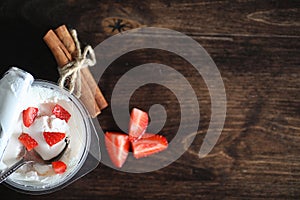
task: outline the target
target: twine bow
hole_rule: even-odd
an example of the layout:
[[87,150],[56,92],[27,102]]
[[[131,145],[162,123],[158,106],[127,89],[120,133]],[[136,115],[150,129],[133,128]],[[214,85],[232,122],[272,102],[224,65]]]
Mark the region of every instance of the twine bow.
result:
[[59,67],[58,70],[60,77],[58,81],[59,86],[62,88],[64,87],[66,82],[67,78],[69,78],[68,87],[70,93],[74,93],[75,96],[79,98],[81,95],[81,82],[80,69],[86,67],[90,66],[94,66],[96,64],[96,60],[94,51],[90,45],[86,46],[82,54],[81,49],[76,30],[72,29],[70,32],[75,44],[77,54],[74,59],[74,60],[68,63],[64,66],[63,67]]

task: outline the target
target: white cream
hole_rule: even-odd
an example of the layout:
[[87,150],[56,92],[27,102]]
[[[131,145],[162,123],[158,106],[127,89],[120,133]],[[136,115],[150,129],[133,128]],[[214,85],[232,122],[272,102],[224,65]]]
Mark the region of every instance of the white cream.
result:
[[35,149],[44,160],[49,160],[59,154],[63,149],[65,145],[64,139],[52,146],[49,146],[46,142],[43,135],[43,132],[58,132],[65,133],[67,137],[68,136],[70,135],[69,130],[69,125],[63,120],[59,119],[52,115],[53,116],[38,116],[32,125],[28,128],[24,126],[22,132],[29,133],[31,137],[35,139],[37,141],[38,145]]
[[9,69],[0,81],[0,161],[2,160],[3,154],[7,146],[8,142],[10,138],[13,133],[13,129],[17,123],[19,113],[22,111],[25,96],[26,96],[31,85],[34,79],[33,79],[32,75],[18,68],[13,67]]
[[[28,93],[26,101],[24,100],[23,110],[30,106],[39,108],[38,115],[33,124],[28,128],[23,125],[22,112],[19,112],[19,116],[13,131],[2,161],[0,168],[4,169],[10,166],[18,160],[18,155],[23,145],[18,140],[19,135],[23,132],[27,133],[37,141],[38,145],[35,149],[42,157],[43,159],[47,160],[53,158],[63,149],[65,144],[63,140],[56,144],[50,147],[45,141],[43,135],[43,131],[54,132],[64,132],[69,137],[70,141],[69,148],[61,160],[67,164],[67,172],[61,175],[55,174],[51,166],[52,165],[42,165],[36,164],[23,166],[9,177],[9,180],[25,185],[42,186],[53,184],[60,180],[77,167],[78,162],[84,150],[86,136],[86,132],[83,119],[77,108],[71,100],[60,92],[43,86],[34,85]],[[70,119],[67,124],[64,120],[56,118],[51,112],[56,103],[65,108],[71,115]]]

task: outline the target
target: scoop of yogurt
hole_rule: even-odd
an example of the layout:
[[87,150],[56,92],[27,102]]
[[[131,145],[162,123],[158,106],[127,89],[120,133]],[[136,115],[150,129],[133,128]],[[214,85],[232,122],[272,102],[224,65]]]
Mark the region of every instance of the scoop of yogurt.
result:
[[42,116],[37,116],[37,117],[32,125],[28,128],[24,126],[23,127],[23,131],[21,132],[28,133],[29,133],[31,137],[37,141],[38,145],[39,146],[35,147],[35,151],[45,160],[50,160],[61,152],[65,145],[64,139],[63,139],[54,145],[53,146],[49,146],[46,142],[43,136],[43,132],[58,132],[65,133],[67,137],[68,135],[69,137],[69,126],[65,120],[62,120],[52,115],[51,116],[45,115],[40,115]]

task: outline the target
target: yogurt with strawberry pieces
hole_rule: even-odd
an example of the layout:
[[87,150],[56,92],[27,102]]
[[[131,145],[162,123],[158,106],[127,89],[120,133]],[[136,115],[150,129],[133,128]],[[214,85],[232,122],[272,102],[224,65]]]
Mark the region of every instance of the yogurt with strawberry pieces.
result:
[[85,130],[83,119],[73,102],[68,97],[59,91],[49,87],[42,86],[34,83],[23,101],[23,109],[15,120],[15,126],[11,132],[11,136],[0,164],[0,170],[4,170],[15,163],[20,159],[20,153],[23,147],[30,151],[35,151],[45,160],[49,160],[58,155],[64,148],[66,144],[65,140],[68,136],[69,142],[68,148],[61,159],[48,165],[35,163],[24,165],[8,177],[9,180],[20,184],[32,186],[44,186],[56,183],[77,167],[77,164],[84,150]]

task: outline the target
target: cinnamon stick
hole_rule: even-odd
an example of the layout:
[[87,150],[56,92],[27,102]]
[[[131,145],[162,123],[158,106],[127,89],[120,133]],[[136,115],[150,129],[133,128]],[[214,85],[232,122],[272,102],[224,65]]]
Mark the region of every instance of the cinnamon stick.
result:
[[101,112],[101,111],[96,102],[94,98],[93,99],[94,95],[93,93],[89,87],[89,86],[85,78],[81,76],[81,94],[80,99],[85,105],[88,111],[93,118],[100,114]]
[[[54,32],[53,30],[49,30],[43,38],[46,43],[53,54],[59,67],[62,67],[71,61],[72,61],[72,57],[71,55],[65,46],[57,36]],[[97,116],[101,112],[99,107],[98,107],[93,94],[87,83],[87,82],[84,78],[84,76],[82,76],[81,81],[82,94],[80,99],[86,107],[89,113],[93,118]]]
[[102,110],[108,106],[108,104],[96,82],[95,81],[95,80],[89,69],[86,67],[81,69],[81,75],[84,77],[88,84],[95,98],[97,104],[100,109],[101,110]]
[[60,67],[65,65],[71,61],[72,60],[72,56],[71,55],[68,51],[64,45],[59,39],[56,35],[53,30],[49,30],[43,38],[46,43],[54,56],[58,65]]
[[[100,109],[101,110],[107,107],[109,105],[108,104],[97,84],[95,80],[88,67],[86,67],[81,69],[81,77],[84,77],[89,87],[92,92],[94,97],[97,104]],[[76,56],[76,48],[75,43],[70,33],[65,25],[63,25],[54,30],[56,31],[55,32],[64,45],[70,53],[71,53],[72,57]]]
[[74,56],[75,58],[76,51],[76,47],[73,39],[70,33],[65,25],[62,25],[60,26],[54,30],[56,34],[73,58]]

